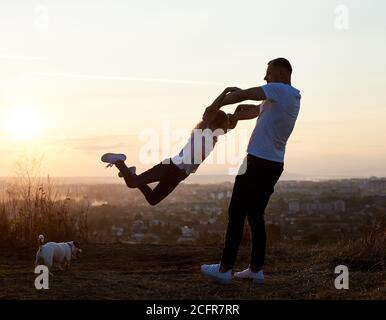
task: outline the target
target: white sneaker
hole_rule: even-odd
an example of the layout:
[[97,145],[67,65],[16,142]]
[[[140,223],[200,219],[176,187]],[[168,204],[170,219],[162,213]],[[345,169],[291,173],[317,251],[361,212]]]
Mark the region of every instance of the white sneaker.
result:
[[204,276],[217,281],[223,284],[230,284],[231,282],[232,277],[231,270],[229,270],[226,272],[221,272],[219,271],[220,267],[220,264],[213,264],[209,265],[205,264],[201,266],[201,270]]
[[106,153],[101,157],[101,161],[109,164],[105,167],[112,167],[116,162],[117,161],[122,160],[120,161],[125,161],[126,159],[126,155],[122,154]]
[[234,273],[234,277],[238,279],[251,279],[255,282],[259,284],[264,284],[264,277],[263,270],[261,270],[257,272],[252,272],[250,268],[247,268],[247,269],[240,272],[236,272]]
[[[132,174],[136,174],[136,167],[134,166],[130,167],[128,169],[131,175]],[[121,172],[119,172],[118,175],[121,179],[123,176]]]

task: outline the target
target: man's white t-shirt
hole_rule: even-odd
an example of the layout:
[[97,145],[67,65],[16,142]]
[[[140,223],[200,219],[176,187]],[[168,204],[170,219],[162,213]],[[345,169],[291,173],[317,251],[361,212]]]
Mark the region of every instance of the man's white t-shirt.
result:
[[260,158],[283,163],[284,161],[285,150],[287,141],[294,128],[299,111],[301,98],[300,91],[289,85],[282,83],[269,83],[261,87],[267,98],[260,106],[260,113],[258,118],[247,149],[247,153]]

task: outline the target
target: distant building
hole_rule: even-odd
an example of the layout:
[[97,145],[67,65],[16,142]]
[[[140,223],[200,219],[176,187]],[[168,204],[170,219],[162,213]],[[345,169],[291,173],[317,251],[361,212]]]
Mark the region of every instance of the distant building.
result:
[[143,242],[144,238],[145,238],[145,234],[143,233],[133,233],[131,236],[131,240],[135,243],[139,243]]
[[321,213],[327,213],[329,212],[333,213],[338,212],[346,212],[346,205],[344,200],[322,202],[318,200],[311,202],[305,202],[301,203],[300,201],[292,199],[288,201],[288,210],[289,214],[294,214],[300,212],[312,213],[316,212]]
[[334,204],[334,208],[336,212],[345,212],[346,210],[346,206],[345,201],[341,200],[336,200]]
[[181,232],[183,237],[185,237],[189,238],[193,237],[193,229],[192,229],[187,226],[185,226],[181,228]]
[[112,235],[117,237],[121,237],[122,236],[124,232],[124,228],[122,227],[118,227],[114,225],[111,227],[112,233]]
[[181,228],[181,235],[178,239],[177,242],[178,244],[189,243],[193,243],[195,240],[194,232],[193,228],[189,228],[188,226],[185,226]]
[[158,235],[151,233],[144,235],[143,243],[144,242],[148,244],[159,244],[160,240],[160,237]]
[[147,228],[142,220],[135,220],[133,224],[132,225],[131,229],[131,233],[145,233],[147,230]]
[[150,220],[149,225],[151,227],[155,226],[159,226],[164,227],[167,223],[161,220],[157,219],[152,219],[154,220]]
[[209,224],[214,224],[217,220],[215,218],[211,218],[208,220]]
[[300,204],[299,200],[295,199],[291,199],[290,201],[289,199],[288,205],[288,209],[290,214],[299,212],[300,210]]

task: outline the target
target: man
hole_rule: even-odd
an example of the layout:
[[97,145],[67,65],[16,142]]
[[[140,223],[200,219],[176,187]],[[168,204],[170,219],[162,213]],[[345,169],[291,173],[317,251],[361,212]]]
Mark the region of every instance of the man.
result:
[[246,159],[247,165],[245,173],[238,175],[235,180],[231,201],[229,207],[229,215],[224,248],[220,263],[211,265],[202,265],[201,269],[203,274],[222,283],[230,283],[232,278],[232,270],[235,263],[243,232],[246,217],[250,227],[252,239],[252,247],[249,267],[245,270],[234,274],[236,278],[252,279],[259,284],[264,282],[263,268],[266,245],[266,237],[264,215],[265,209],[276,184],[284,168],[284,159],[286,143],[293,130],[299,112],[301,96],[299,90],[291,86],[292,67],[288,60],[280,57],[269,62],[264,80],[268,83],[260,87],[256,87],[244,90],[240,89],[231,93],[227,94],[220,106],[209,106],[203,116],[204,120],[209,121],[221,106],[237,103],[247,100],[264,101],[259,105],[239,105],[231,119],[233,121],[253,119],[258,118],[248,146]]

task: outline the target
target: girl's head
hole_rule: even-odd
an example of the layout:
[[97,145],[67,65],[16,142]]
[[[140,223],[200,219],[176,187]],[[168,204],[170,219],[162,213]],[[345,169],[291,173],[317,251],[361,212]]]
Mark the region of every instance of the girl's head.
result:
[[229,128],[229,119],[227,115],[224,111],[218,110],[220,111],[217,111],[216,115],[212,121],[208,124],[208,127],[213,131],[218,130],[216,129],[221,129],[226,133]]
[[224,131],[225,134],[228,131],[229,127],[229,119],[227,115],[224,111],[219,110],[216,114],[212,121],[209,122],[205,121],[201,121],[196,125],[195,129],[203,129],[201,130],[209,129],[213,131],[220,129]]
[[210,122],[202,121],[201,122],[197,124],[196,129],[201,129],[203,130],[208,128],[214,131],[218,129],[220,129],[224,131],[225,134],[228,131],[230,123],[229,124],[229,119],[227,115],[224,111],[218,110],[214,118]]

